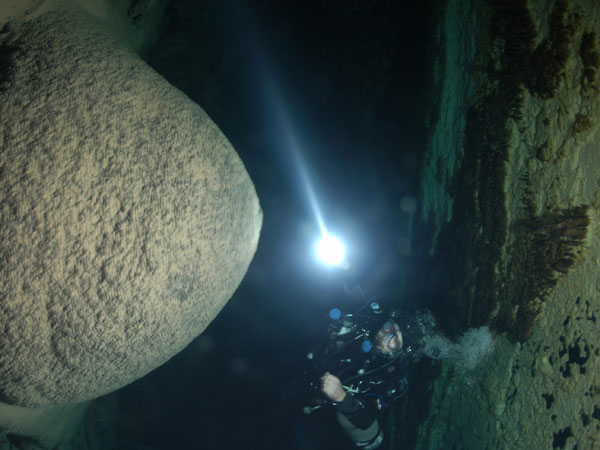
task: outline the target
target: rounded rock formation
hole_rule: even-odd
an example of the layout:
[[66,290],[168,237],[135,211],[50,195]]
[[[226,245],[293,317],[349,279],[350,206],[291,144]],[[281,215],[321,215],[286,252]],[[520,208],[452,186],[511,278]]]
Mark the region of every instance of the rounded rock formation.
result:
[[0,402],[27,407],[72,404],[92,399],[132,382],[168,360],[205,329],[238,287],[256,250],[263,215],[252,183],[235,150],[203,110],[172,86],[86,14],[60,9],[46,12],[0,36],[0,328]]

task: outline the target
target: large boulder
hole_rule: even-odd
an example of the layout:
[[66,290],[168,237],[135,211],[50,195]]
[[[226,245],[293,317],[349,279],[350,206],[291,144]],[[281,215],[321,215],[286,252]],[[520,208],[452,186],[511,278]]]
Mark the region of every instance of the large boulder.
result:
[[0,35],[0,402],[27,408],[81,403],[122,387],[167,361],[204,330],[237,288],[256,250],[263,215],[252,182],[232,146],[203,110],[167,82],[91,16],[63,8],[43,13]]

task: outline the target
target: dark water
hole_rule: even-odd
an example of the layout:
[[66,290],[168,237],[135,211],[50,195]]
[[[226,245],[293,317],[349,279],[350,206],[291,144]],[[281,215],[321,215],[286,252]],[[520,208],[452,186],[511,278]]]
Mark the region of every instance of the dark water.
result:
[[[424,149],[430,53],[428,43],[433,11],[429,2],[404,3],[391,0],[281,2],[273,0],[221,1],[177,0],[168,7],[163,33],[148,57],[150,65],[202,106],[227,136],[243,160],[255,184],[264,212],[264,224],[257,254],[241,287],[207,331],[167,364],[117,393],[119,407],[117,449],[351,449],[337,428],[331,410],[322,410],[307,418],[298,411],[304,386],[299,379],[307,352],[325,331],[329,308],[360,301],[359,286],[367,299],[374,294],[383,304],[399,307],[404,300],[418,303],[425,286],[425,268],[420,260],[402,256],[401,250],[409,236],[408,215],[401,206],[417,199],[419,168]],[[298,143],[329,227],[343,229],[353,242],[352,267],[348,272],[323,269],[311,259],[310,248],[315,220],[288,146],[289,137],[282,128],[281,114],[285,114]],[[274,105],[273,92],[281,103]]]

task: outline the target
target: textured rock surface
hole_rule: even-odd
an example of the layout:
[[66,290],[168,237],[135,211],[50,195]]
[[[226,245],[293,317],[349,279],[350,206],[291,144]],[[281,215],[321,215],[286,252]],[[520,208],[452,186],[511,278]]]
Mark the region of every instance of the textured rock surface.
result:
[[180,351],[209,324],[237,288],[255,252],[263,216],[251,180],[229,142],[201,109],[100,28],[86,15],[59,10],[44,14],[0,36],[3,60],[0,94],[0,221],[0,400],[12,405],[39,406],[74,403],[98,397],[141,377]]
[[[569,2],[558,0],[551,2],[528,2],[528,14],[535,29],[536,59],[531,61],[531,79],[525,80],[521,110],[509,123],[510,143],[505,184],[509,244],[519,228],[520,219],[528,213],[540,217],[583,205],[590,220],[583,251],[573,255],[575,263],[568,272],[556,265],[554,275],[559,281],[547,294],[546,302],[540,301],[540,315],[530,324],[531,332],[522,343],[515,343],[502,336],[498,337],[493,357],[471,374],[457,376],[447,369],[435,383],[430,415],[419,431],[418,449],[600,449],[600,239],[598,233],[600,198],[600,129],[597,124],[600,117],[599,79],[600,61],[600,4],[586,0]],[[517,282],[530,279],[530,267],[519,273],[508,259],[503,266],[514,272],[508,279]],[[481,17],[487,12],[481,3],[474,2]],[[494,52],[483,46],[480,53],[494,56]],[[495,67],[500,67],[503,61],[495,60]],[[568,240],[569,231],[560,241]]]

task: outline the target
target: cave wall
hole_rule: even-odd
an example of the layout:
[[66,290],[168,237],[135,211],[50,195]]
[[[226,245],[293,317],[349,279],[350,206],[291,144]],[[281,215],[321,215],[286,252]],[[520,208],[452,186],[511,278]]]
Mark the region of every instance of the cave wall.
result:
[[[598,277],[600,246],[597,229],[600,200],[600,156],[597,151],[600,142],[598,89],[600,8],[596,1],[557,1],[549,2],[515,2],[472,1],[476,27],[462,23],[464,16],[447,7],[446,20],[457,22],[456,28],[476,33],[477,50],[473,65],[463,68],[462,75],[474,79],[474,92],[464,112],[463,155],[454,181],[447,186],[454,203],[446,225],[440,227],[431,255],[447,264],[448,282],[440,282],[439,301],[431,306],[451,318],[447,331],[451,333],[481,324],[491,325],[497,334],[493,355],[472,372],[458,372],[442,364],[442,376],[432,383],[433,397],[429,417],[420,425],[417,449],[500,449],[598,448],[600,436],[599,373],[600,302]],[[461,113],[440,111],[439,123],[449,122],[445,116]],[[446,38],[446,46],[460,48],[465,44]],[[450,88],[458,77],[445,77]]]

